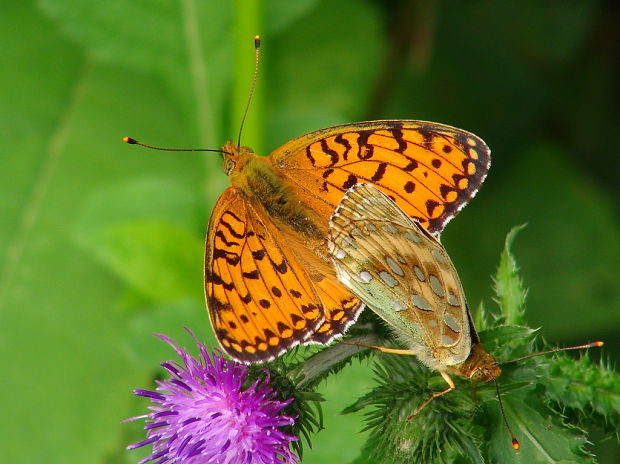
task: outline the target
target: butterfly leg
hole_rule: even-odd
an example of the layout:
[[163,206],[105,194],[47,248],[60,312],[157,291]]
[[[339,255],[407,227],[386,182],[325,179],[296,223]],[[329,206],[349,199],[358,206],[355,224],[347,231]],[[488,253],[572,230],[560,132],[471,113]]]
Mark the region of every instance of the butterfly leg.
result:
[[471,392],[472,402],[475,404],[477,404],[477,386],[476,382],[472,382],[471,388]]
[[455,389],[456,387],[453,381],[449,375],[444,372],[440,372],[440,373],[449,386],[441,391],[433,392],[429,398],[422,403],[408,416],[406,420],[409,421],[418,414],[436,398],[444,395]]
[[406,355],[415,355],[415,353],[410,350],[404,349],[396,349],[378,346],[357,342],[352,342],[343,340],[339,340],[339,343],[367,348],[376,350],[381,352],[393,354]]

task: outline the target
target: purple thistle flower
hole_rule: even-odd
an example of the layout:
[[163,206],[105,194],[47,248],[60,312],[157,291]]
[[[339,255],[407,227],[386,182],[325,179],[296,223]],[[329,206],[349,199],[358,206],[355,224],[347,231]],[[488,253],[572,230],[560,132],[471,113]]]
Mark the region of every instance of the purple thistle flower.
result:
[[299,438],[285,433],[279,428],[294,424],[294,418],[278,413],[294,400],[278,401],[275,392],[269,385],[269,377],[262,381],[257,380],[249,388],[241,390],[247,375],[247,366],[223,358],[219,351],[210,356],[204,345],[196,341],[200,354],[198,360],[175,344],[168,336],[156,335],[173,347],[183,362],[184,366],[171,361],[160,364],[171,374],[169,379],[157,382],[156,391],[134,390],[134,394],[149,398],[153,403],[149,408],[152,412],[128,420],[146,418],[147,439],[126,447],[132,449],[152,444],[152,454],[139,462],[198,464],[269,464],[296,463],[300,460],[289,448],[289,444]]

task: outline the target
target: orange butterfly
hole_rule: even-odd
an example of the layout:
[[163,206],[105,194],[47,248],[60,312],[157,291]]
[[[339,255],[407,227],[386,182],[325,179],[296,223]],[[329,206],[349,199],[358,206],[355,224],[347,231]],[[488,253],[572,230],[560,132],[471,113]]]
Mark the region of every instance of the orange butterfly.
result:
[[444,227],[475,194],[486,176],[490,162],[490,152],[484,141],[469,132],[436,123],[405,120],[384,120],[334,126],[306,134],[287,143],[267,157],[257,156],[251,149],[228,142],[223,146],[224,168],[232,184],[217,201],[210,219],[206,246],[205,279],[206,294],[211,323],[224,350],[238,360],[250,363],[271,360],[298,344],[325,343],[342,334],[356,320],[364,304],[338,281],[327,250],[328,221],[348,188],[359,182],[372,184],[387,195],[409,216],[415,219],[432,234],[438,236]]

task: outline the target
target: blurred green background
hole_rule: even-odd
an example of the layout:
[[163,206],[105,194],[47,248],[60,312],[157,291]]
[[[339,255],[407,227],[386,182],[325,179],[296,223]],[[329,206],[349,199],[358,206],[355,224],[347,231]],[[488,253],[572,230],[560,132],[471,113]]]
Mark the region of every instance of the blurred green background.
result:
[[[253,70],[253,35],[263,37],[261,73],[242,141],[265,155],[289,139],[321,127],[360,120],[390,118],[433,120],[470,130],[485,139],[493,151],[493,167],[479,195],[446,229],[443,240],[459,271],[473,307],[483,298],[492,308],[490,282],[507,231],[516,224],[529,223],[514,247],[529,292],[528,319],[550,341],[559,345],[606,339],[605,355],[613,361],[620,357],[620,225],[619,221],[620,127],[620,6],[615,0],[517,1],[495,0],[448,1],[310,0],[283,1],[119,0],[92,3],[82,0],[3,1],[0,20],[0,355],[4,365],[0,450],[8,463],[134,463],[141,453],[124,451],[125,446],[143,436],[139,423],[121,425],[120,420],[143,412],[147,402],[133,397],[131,388],[150,388],[159,362],[173,357],[172,351],[150,334],[157,331],[176,337],[184,346],[192,343],[181,327],[190,326],[201,338],[215,344],[204,307],[202,285],[203,238],[212,204],[228,182],[216,153],[160,153],[121,144],[125,134],[159,146],[217,148],[237,133]],[[324,384],[326,429],[317,436],[303,463],[347,463],[356,457],[363,440],[361,416],[335,415],[371,385],[369,366],[356,365]],[[596,447],[601,462],[619,462],[618,445],[610,442]]]

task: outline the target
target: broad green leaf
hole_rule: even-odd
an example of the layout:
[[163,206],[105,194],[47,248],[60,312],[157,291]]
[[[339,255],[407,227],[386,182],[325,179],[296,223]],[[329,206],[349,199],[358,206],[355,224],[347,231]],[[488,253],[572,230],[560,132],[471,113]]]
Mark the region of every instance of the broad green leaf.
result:
[[[156,338],[153,334],[164,334],[170,336],[181,346],[190,348],[190,352],[195,352],[195,343],[191,336],[187,333],[186,329],[190,329],[199,341],[205,343],[209,346],[217,347],[218,343],[213,332],[210,328],[204,302],[185,299],[151,305],[147,310],[134,315],[128,323],[127,331],[129,335],[126,350],[128,356],[136,365],[147,366],[155,370],[162,361],[173,359],[175,355],[166,343]],[[147,378],[142,385],[136,385],[132,388],[150,388],[154,385],[149,383],[153,379]],[[144,401],[139,398],[134,398],[134,402],[144,405]]]
[[102,260],[130,285],[151,298],[162,301],[174,299],[189,295],[201,297],[202,277],[201,279],[203,242],[187,230],[166,223],[154,222],[133,222],[109,227],[101,232],[100,239]]
[[183,122],[189,125],[202,145],[212,147],[222,138],[223,125],[217,116],[223,112],[225,99],[228,92],[232,69],[231,65],[232,37],[226,33],[231,23],[231,6],[229,2],[185,0],[181,1],[157,0],[113,0],[102,3],[86,3],[79,0],[38,0],[42,10],[55,20],[68,35],[81,45],[87,54],[98,61],[135,69],[144,72],[159,74],[183,106],[186,117]]
[[291,26],[287,33],[274,37],[270,51],[265,50],[263,61],[268,62],[269,74],[267,92],[272,97],[267,108],[267,147],[273,149],[292,138],[313,130],[339,123],[353,122],[362,118],[368,92],[378,72],[381,54],[386,45],[380,34],[380,24],[376,9],[372,3],[349,0],[334,2],[323,0],[308,14]]
[[[130,391],[151,376],[154,365],[139,365],[127,354],[129,316],[118,307],[126,292],[124,284],[76,241],[79,219],[89,198],[112,180],[122,182],[138,176],[182,179],[196,198],[201,196],[202,161],[197,158],[133,150],[119,141],[129,128],[147,127],[165,143],[184,131],[181,107],[159,79],[115,66],[98,64],[61,36],[57,27],[25,1],[6,4],[0,19],[0,29],[7,66],[0,76],[1,101],[10,105],[0,121],[1,143],[0,171],[11,181],[1,183],[3,206],[1,227],[0,309],[2,320],[1,357],[8,361],[3,390],[9,400],[3,403],[3,414],[12,420],[4,422],[0,433],[4,457],[12,462],[97,463],[127,445],[122,419],[130,415],[132,400]],[[178,319],[172,325],[180,328],[185,322]],[[108,214],[102,201],[101,216]]]
[[487,429],[489,439],[489,451],[492,462],[504,462],[532,464],[573,463],[595,462],[582,450],[587,441],[584,435],[577,429],[561,427],[561,416],[547,409],[537,395],[531,394],[523,397],[519,395],[506,395],[502,397],[507,420],[520,444],[520,448],[517,452],[512,447],[510,436],[501,420],[498,403],[489,404],[490,417],[494,419]]
[[316,7],[319,2],[318,0],[298,0],[294,2],[282,2],[278,0],[265,0],[265,11],[264,13],[266,25],[266,30],[271,34],[277,34],[281,32],[292,23],[301,18],[314,8]]
[[[527,233],[520,235],[516,245],[522,276],[529,290],[526,314],[529,325],[542,328],[542,335],[551,339],[570,335],[577,343],[589,337],[603,338],[614,335],[612,328],[620,325],[620,312],[615,310],[620,304],[620,283],[614,271],[620,259],[620,225],[614,212],[614,206],[599,186],[591,181],[561,147],[538,143],[535,147],[522,149],[518,160],[505,176],[491,170],[485,186],[470,205],[452,222],[442,237],[461,275],[469,300],[475,302],[488,293],[488,277],[497,261],[497,251],[504,240],[504,233],[517,223],[528,223]],[[461,216],[472,216],[476,222],[475,228],[462,227]]]
[[203,237],[199,237],[192,229],[197,228],[198,208],[196,197],[182,183],[165,178],[143,178],[102,188],[87,199],[76,233],[79,243],[109,268],[129,286],[156,301],[168,300],[178,298],[193,298],[202,302]]
[[[350,461],[357,455],[365,440],[367,433],[361,433],[362,423],[360,416],[356,414],[346,415],[341,414],[342,406],[369,389],[372,384],[368,374],[368,367],[366,363],[353,363],[347,370],[346,375],[336,375],[321,384],[317,391],[326,399],[321,405],[323,412],[325,429],[312,438],[312,449],[305,447],[303,464],[319,464],[329,462],[340,462],[345,463]],[[342,446],[344,437],[346,437],[346,446]]]
[[[92,155],[85,146],[69,155],[66,151],[81,103],[87,92],[93,68],[91,63],[83,60],[78,50],[59,35],[49,21],[39,15],[29,2],[4,3],[0,24],[4,68],[0,76],[0,98],[5,106],[0,121],[0,168],[4,180],[0,185],[2,201],[0,283],[0,308],[2,332],[0,344],[0,356],[6,363],[3,379],[3,414],[6,419],[0,427],[0,440],[5,460],[15,463],[49,462],[97,462],[100,456],[117,446],[119,421],[129,404],[129,396],[119,394],[144,374],[138,369],[132,369],[123,352],[123,318],[114,307],[115,296],[119,289],[117,283],[74,244],[69,231],[80,195],[96,179],[75,167]],[[37,72],[26,73],[35,63]]]
[[[167,175],[153,176],[141,175],[108,183],[93,189],[84,199],[76,227],[76,237],[85,244],[89,244],[93,249],[97,246],[93,236],[109,225],[134,221],[158,220],[179,227],[195,228],[199,230],[205,229],[201,216],[202,209],[201,200],[196,191],[196,186],[189,184],[183,178],[183,169],[178,172],[171,171]],[[152,153],[134,152],[124,153],[133,162],[134,155],[144,159],[153,155]],[[172,160],[154,160],[153,163],[167,162],[168,167],[172,168],[179,161],[174,154]],[[119,145],[117,148],[124,150],[127,146]]]

